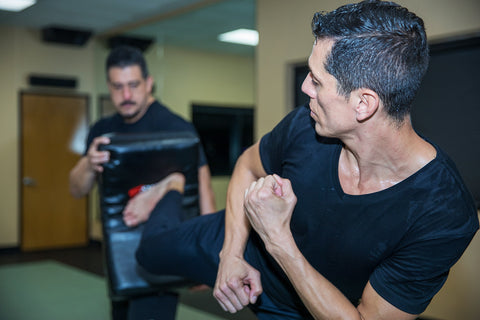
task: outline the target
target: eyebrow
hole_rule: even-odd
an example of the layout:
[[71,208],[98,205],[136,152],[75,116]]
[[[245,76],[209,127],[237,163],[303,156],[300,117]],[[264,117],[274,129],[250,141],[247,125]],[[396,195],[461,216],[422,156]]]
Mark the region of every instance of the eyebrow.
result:
[[140,83],[142,81],[140,80],[131,80],[133,81],[129,81],[125,83],[123,82],[117,82],[109,81],[109,83],[115,86],[131,85],[135,85]]

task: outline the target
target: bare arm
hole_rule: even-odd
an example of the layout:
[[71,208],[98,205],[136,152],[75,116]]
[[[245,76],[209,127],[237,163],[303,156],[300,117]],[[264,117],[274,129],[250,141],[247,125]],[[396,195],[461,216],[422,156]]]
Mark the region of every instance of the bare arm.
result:
[[211,177],[210,170],[207,164],[199,168],[198,174],[199,188],[200,208],[200,212],[202,215],[211,213],[216,212],[215,198],[211,183]]
[[95,182],[96,175],[104,170],[101,165],[109,160],[109,153],[106,151],[98,151],[98,144],[107,144],[111,141],[106,137],[97,137],[92,142],[86,155],[81,158],[70,172],[69,177],[69,182],[70,192],[74,197],[79,198],[85,196],[92,188]]
[[404,312],[394,307],[376,293],[369,283],[365,287],[360,305],[356,307],[330,282],[311,266],[297,247],[290,230],[290,218],[296,203],[296,199],[289,181],[276,176],[270,176],[252,183],[245,197],[245,206],[248,218],[252,225],[264,242],[268,251],[280,265],[284,271],[307,308],[315,319],[354,319],[379,320],[383,319],[396,320],[414,320],[416,316]]
[[250,225],[244,213],[243,204],[244,192],[251,182],[266,174],[261,163],[259,152],[259,141],[243,153],[237,161],[227,192],[227,198],[225,218],[225,237],[223,247],[220,253],[220,262],[214,292],[215,297],[224,310],[234,313],[250,303],[254,303],[262,291],[260,280],[260,274],[244,260],[243,256],[246,243],[250,230]]

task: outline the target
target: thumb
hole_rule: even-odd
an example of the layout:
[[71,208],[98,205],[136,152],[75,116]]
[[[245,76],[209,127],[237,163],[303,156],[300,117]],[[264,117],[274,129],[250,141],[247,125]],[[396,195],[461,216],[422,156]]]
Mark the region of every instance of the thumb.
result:
[[249,299],[251,304],[255,304],[257,301],[258,297],[262,292],[263,290],[260,283],[258,284],[254,281],[250,283],[250,292]]
[[283,192],[282,188],[283,184],[282,178],[275,174],[273,174],[274,182],[275,182],[273,185],[273,190],[276,196],[281,197],[283,196]]

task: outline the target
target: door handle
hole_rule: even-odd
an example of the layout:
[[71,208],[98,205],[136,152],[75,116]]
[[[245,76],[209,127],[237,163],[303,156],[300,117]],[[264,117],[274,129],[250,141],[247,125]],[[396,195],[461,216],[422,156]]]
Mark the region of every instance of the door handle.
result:
[[37,185],[36,180],[30,177],[25,177],[21,180],[23,181],[23,185],[25,186],[29,186],[33,187]]

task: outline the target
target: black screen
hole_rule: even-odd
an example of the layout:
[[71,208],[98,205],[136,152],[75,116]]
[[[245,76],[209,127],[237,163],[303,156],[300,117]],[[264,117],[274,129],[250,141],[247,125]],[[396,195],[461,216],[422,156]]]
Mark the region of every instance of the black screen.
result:
[[192,105],[192,121],[200,137],[210,168],[212,176],[224,176],[231,175],[237,159],[245,149],[253,144],[253,126],[254,116],[253,107],[243,107],[239,108],[235,107],[224,107],[212,106]]
[[412,121],[416,130],[423,135],[439,145],[452,159],[456,164],[464,180],[479,206],[480,200],[480,80],[480,36],[456,41],[447,41],[430,45],[431,57],[429,68],[420,89],[412,109]]

